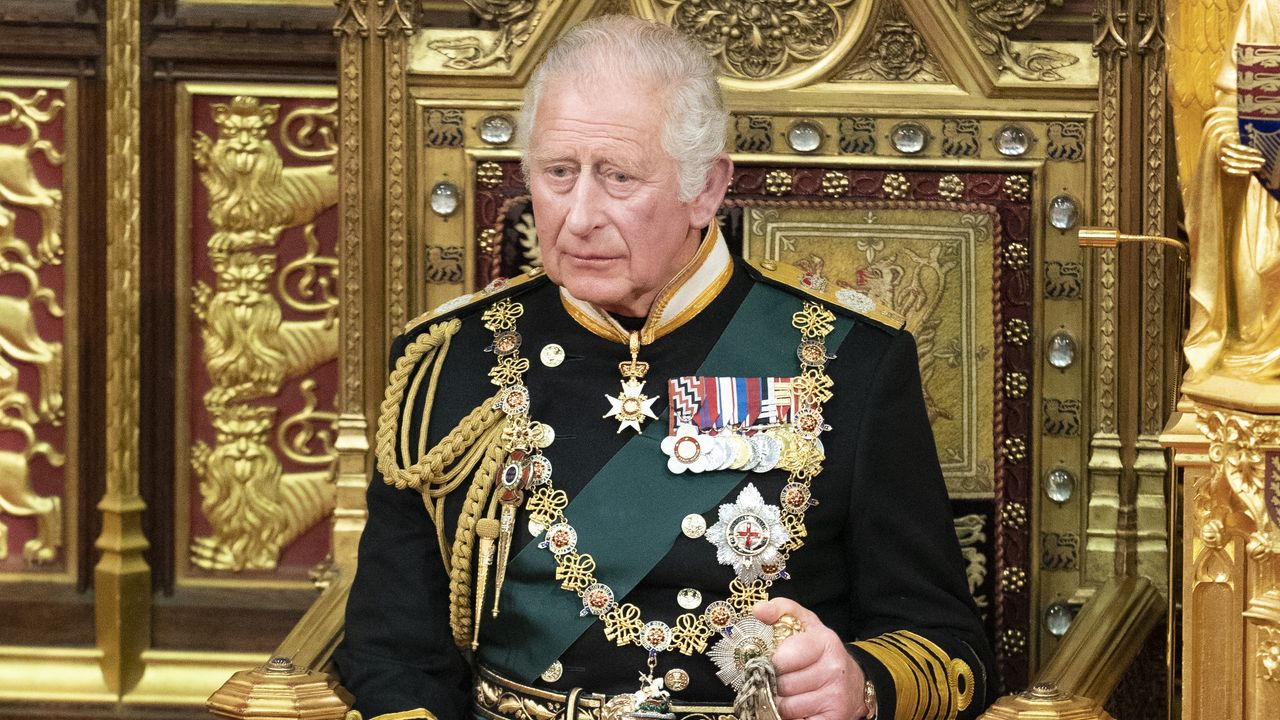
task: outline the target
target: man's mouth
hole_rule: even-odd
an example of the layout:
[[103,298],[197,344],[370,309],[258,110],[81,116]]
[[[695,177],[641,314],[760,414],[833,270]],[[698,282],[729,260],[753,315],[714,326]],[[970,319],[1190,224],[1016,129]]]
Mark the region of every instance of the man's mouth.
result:
[[619,256],[613,256],[593,254],[583,254],[565,253],[566,258],[575,262],[587,264],[601,264],[620,259]]

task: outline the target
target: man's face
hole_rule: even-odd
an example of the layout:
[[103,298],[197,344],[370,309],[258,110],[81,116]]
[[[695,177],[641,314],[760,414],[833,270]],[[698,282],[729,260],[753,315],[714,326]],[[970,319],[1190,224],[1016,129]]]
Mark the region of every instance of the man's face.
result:
[[621,315],[644,316],[660,289],[693,257],[699,244],[704,213],[697,202],[687,204],[678,199],[678,163],[661,147],[663,97],[652,89],[624,82],[595,82],[586,93],[580,82],[557,80],[548,86],[539,105],[529,148],[529,180],[543,262],[548,276],[576,297]]

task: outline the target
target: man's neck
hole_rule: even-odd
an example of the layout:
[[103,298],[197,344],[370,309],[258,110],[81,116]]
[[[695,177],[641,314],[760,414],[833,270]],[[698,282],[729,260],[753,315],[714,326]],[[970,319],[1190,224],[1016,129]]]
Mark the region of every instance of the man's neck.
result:
[[727,283],[732,273],[732,258],[718,229],[713,226],[698,247],[690,261],[660,290],[636,303],[634,308],[618,306],[608,307],[575,299],[564,287],[560,288],[566,308],[575,319],[596,334],[625,344],[632,330],[639,330],[642,343],[648,343],[681,325],[707,305]]

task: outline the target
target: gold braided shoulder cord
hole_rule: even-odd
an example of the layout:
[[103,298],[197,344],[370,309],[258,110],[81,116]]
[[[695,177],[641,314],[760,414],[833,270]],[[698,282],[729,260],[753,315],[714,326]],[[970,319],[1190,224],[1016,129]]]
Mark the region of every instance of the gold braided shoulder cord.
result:
[[[506,416],[498,402],[502,392],[490,397],[464,417],[430,452],[422,453],[427,441],[429,415],[450,341],[462,326],[458,319],[435,324],[408,345],[392,371],[380,410],[379,425],[375,438],[375,457],[385,482],[400,489],[411,488],[422,493],[426,510],[435,526],[442,560],[450,579],[450,624],[459,647],[467,645],[472,621],[472,559],[478,525],[484,524],[480,517],[492,491],[495,473],[506,452],[503,446]],[[459,487],[468,477],[472,478],[451,547],[445,537],[444,498]],[[427,384],[424,411],[417,445],[419,460],[403,468],[397,457],[397,439],[401,458],[410,458],[409,428],[414,402],[425,380]],[[504,300],[497,305],[498,325],[511,326],[523,309]],[[486,327],[491,329],[495,312],[492,307],[484,316]]]
[[[524,312],[522,305],[505,298],[487,309],[483,315],[484,326],[495,335],[490,349],[499,359],[489,373],[490,382],[501,389],[472,413],[427,456],[439,480],[426,493],[439,498],[453,490],[468,476],[472,478],[458,522],[458,527],[446,565],[450,574],[450,624],[454,640],[459,648],[477,647],[490,566],[496,564],[493,613],[496,617],[517,510],[523,500],[525,490],[549,478],[549,464],[540,459],[540,450],[552,437],[545,427],[528,419],[529,395],[522,382],[530,363],[519,356],[520,338],[514,323]],[[444,465],[455,464],[441,476]],[[477,536],[479,540],[479,555],[475,554]]]

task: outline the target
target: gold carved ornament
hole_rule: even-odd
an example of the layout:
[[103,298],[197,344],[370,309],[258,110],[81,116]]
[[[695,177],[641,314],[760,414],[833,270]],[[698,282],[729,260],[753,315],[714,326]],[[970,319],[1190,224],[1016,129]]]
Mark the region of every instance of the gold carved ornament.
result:
[[[337,201],[337,179],[331,164],[287,167],[268,133],[279,122],[279,104],[263,104],[256,98],[238,95],[229,103],[214,103],[211,110],[219,131],[216,140],[196,132],[192,154],[209,197],[209,219],[215,228],[205,246],[216,280],[213,287],[199,281],[193,289],[193,313],[200,325],[205,368],[212,386],[202,398],[216,435],[213,447],[202,441],[193,444],[190,464],[200,479],[201,507],[211,526],[210,534],[191,539],[190,559],[199,568],[214,570],[274,569],[283,548],[330,512],[334,503],[332,472],[335,411],[318,409],[315,381],[307,375],[337,356],[337,258],[321,255],[314,225],[318,215]],[[304,160],[326,159],[336,156],[336,104],[296,108],[279,123],[285,149]],[[276,245],[283,229],[301,225],[306,247],[304,254],[277,269]],[[269,403],[296,377],[304,408],[278,423],[277,408]],[[272,441],[294,463],[316,467],[312,470],[286,473]],[[285,321],[280,299],[293,313],[321,318]]]
[[1010,72],[1022,80],[1035,81],[1058,81],[1065,78],[1058,70],[1079,63],[1079,58],[1045,47],[1015,48],[1008,35],[1012,30],[1025,28],[1045,11],[1047,5],[1063,6],[1063,0],[970,0],[969,26],[978,49],[995,62],[997,69]]
[[[0,511],[16,517],[36,517],[36,535],[23,545],[23,558],[29,566],[54,562],[62,545],[63,523],[61,497],[36,494],[31,479],[31,461],[40,455],[54,468],[65,465],[65,456],[36,434],[41,423],[59,427],[65,416],[63,392],[63,343],[43,339],[36,320],[42,313],[56,320],[65,315],[54,289],[44,286],[39,271],[62,263],[63,248],[61,230],[64,217],[61,190],[43,186],[32,163],[38,153],[49,166],[58,167],[66,161],[63,155],[42,133],[42,127],[55,121],[65,108],[65,101],[50,97],[48,90],[38,89],[29,94],[15,90],[0,90],[0,126],[24,131],[26,138],[19,144],[0,144],[0,276],[16,274],[27,289],[24,295],[0,294],[0,430],[22,437],[22,448],[0,450]],[[17,236],[17,213],[5,204],[34,212],[40,221],[39,236],[29,239]],[[36,370],[40,395],[34,400],[20,388],[21,369],[29,365]],[[0,560],[8,555],[8,528],[0,522]]]
[[856,0],[776,0],[772,2],[742,2],[738,0],[658,0],[658,4],[670,7],[668,23],[702,43],[713,57],[719,57],[728,76],[752,80],[762,80],[784,74],[795,65],[820,60],[845,32],[845,9]]
[[1272,518],[1280,516],[1280,507],[1273,512],[1268,507],[1268,502],[1279,502],[1280,467],[1272,468],[1270,493],[1267,486],[1269,476],[1264,448],[1280,443],[1280,422],[1270,417],[1258,416],[1197,407],[1197,425],[1210,441],[1208,456],[1211,463],[1211,472],[1197,498],[1197,514],[1200,519],[1200,533],[1210,547],[1221,547],[1228,520],[1215,505],[1215,499],[1230,498],[1229,503],[1242,509],[1249,522],[1243,529],[1249,533],[1245,551],[1254,559],[1260,561],[1280,555],[1280,529]]
[[881,4],[873,24],[874,30],[867,41],[856,50],[852,64],[834,79],[841,80],[917,82],[932,83],[947,81],[947,74],[903,9],[901,2],[895,1]]
[[499,29],[492,43],[475,36],[435,40],[428,43],[427,47],[445,56],[444,66],[454,70],[476,70],[500,63],[509,66],[514,50],[526,44],[543,17],[539,0],[463,0],[484,21],[495,23]]

